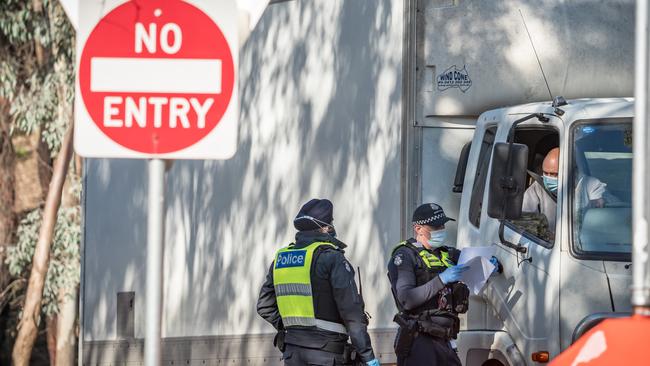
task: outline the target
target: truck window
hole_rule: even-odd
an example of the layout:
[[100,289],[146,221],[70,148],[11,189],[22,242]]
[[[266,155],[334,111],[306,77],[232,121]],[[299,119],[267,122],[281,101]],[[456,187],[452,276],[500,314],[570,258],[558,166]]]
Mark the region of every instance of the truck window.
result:
[[480,146],[480,150],[470,202],[469,215],[470,222],[476,227],[480,227],[480,222],[486,179],[488,172],[489,164],[492,153],[492,149],[496,133],[497,127],[493,126],[486,129],[482,142]]
[[557,130],[550,126],[520,126],[515,132],[515,142],[524,144],[529,147],[528,171],[528,185],[524,197],[521,218],[506,221],[506,225],[530,239],[534,242],[547,248],[551,248],[555,240],[555,219],[557,208],[555,194],[545,189],[543,181],[543,162],[550,151],[559,146],[559,135]]
[[573,250],[576,256],[589,259],[630,260],[632,240],[631,212],[632,164],[632,120],[622,120],[620,121],[587,121],[574,125],[571,132],[572,149],[570,158],[572,163],[570,182],[572,234]]

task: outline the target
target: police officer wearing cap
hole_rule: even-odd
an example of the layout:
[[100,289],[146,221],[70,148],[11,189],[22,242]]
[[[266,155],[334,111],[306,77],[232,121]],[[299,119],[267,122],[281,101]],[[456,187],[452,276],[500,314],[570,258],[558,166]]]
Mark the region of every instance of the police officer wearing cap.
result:
[[[345,244],[337,239],[333,224],[333,205],[328,199],[313,199],[302,206],[294,221],[294,226],[297,230],[295,242],[279,250],[275,256],[261,289],[257,304],[257,313],[278,330],[274,343],[282,351],[285,365],[361,365],[376,366],[380,364],[374,355],[367,329],[368,320],[364,310],[364,303],[357,289],[353,267],[344,256]],[[351,345],[346,341],[351,340]]]
[[[388,274],[394,299],[399,312],[394,319],[400,326],[395,343],[398,366],[461,365],[455,346],[454,340],[459,330],[459,313],[467,312],[469,292],[468,287],[459,281],[463,272],[470,267],[456,264],[461,252],[454,248],[445,246],[446,236],[445,222],[454,220],[446,216],[442,208],[433,202],[419,206],[415,211],[412,220],[415,237],[401,242],[393,249],[388,266]],[[496,266],[499,262],[493,257],[491,261]]]

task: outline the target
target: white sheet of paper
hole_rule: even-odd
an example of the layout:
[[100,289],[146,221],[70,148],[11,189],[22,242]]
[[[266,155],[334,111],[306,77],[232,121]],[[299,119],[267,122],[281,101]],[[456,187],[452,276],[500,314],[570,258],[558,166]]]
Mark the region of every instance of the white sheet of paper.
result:
[[473,294],[477,295],[481,290],[492,273],[495,267],[490,261],[490,259],[495,253],[494,247],[490,246],[486,246],[482,247],[469,247],[463,248],[459,257],[458,264],[463,264],[469,266],[469,270],[465,271],[460,280],[465,283]]

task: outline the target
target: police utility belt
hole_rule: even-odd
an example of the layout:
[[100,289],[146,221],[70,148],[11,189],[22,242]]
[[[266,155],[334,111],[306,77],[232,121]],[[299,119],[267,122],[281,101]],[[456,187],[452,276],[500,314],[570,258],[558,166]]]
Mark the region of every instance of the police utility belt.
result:
[[397,356],[409,356],[413,343],[417,337],[423,334],[440,339],[446,342],[452,339],[455,339],[459,331],[459,318],[453,314],[436,310],[428,310],[416,315],[412,315],[401,312],[394,316],[394,321],[400,325],[397,337],[394,344],[394,349]]
[[328,342],[324,345],[318,346],[313,345],[308,342],[285,342],[286,330],[280,329],[276,335],[273,344],[282,352],[284,352],[287,344],[291,344],[297,346],[309,349],[319,350],[343,356],[343,364],[349,366],[359,366],[364,365],[359,355],[353,345],[347,342]]
[[459,331],[460,322],[457,316],[449,313],[436,310],[429,310],[417,315],[408,314],[403,312],[396,314],[393,320],[400,326],[400,333],[405,333],[400,335],[409,338],[409,336],[414,338],[421,334],[425,334],[434,337],[446,340],[455,339]]

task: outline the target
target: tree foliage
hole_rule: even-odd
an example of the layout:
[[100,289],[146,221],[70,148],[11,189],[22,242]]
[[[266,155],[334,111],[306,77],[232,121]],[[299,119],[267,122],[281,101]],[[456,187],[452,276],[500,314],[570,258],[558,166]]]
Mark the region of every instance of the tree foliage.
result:
[[70,116],[64,109],[70,109],[74,95],[74,55],[75,33],[63,9],[58,1],[48,0],[28,1],[24,0],[1,0],[0,5],[0,69],[0,97],[10,101],[11,105],[10,113],[13,119],[13,130],[28,134],[40,128],[44,139],[53,155],[58,151]]
[[[43,312],[47,317],[58,313],[59,296],[63,293],[67,296],[74,296],[74,292],[79,282],[80,272],[80,249],[81,231],[79,223],[80,206],[60,207],[58,214],[52,245],[51,255],[43,295]],[[11,275],[15,277],[28,278],[36,243],[38,238],[41,221],[41,208],[29,212],[21,221],[17,230],[17,245],[9,247],[7,262]],[[71,188],[78,197],[80,190],[80,185],[78,182]]]
[[[41,140],[38,146],[38,176],[44,194],[49,181],[46,169],[53,169],[47,155],[56,156],[61,149],[63,138],[72,120],[72,108],[74,95],[75,59],[75,32],[58,0],[0,0],[0,105],[9,106],[8,117],[3,110],[2,121],[9,121],[8,127],[3,130],[6,137],[9,130],[15,145],[17,135],[39,136]],[[25,295],[27,280],[30,275],[35,247],[38,241],[43,213],[42,206],[29,212],[16,212],[20,220],[13,243],[6,252],[6,263],[0,263],[14,278],[11,286],[18,284],[19,291],[12,291],[9,313],[14,314],[6,319],[0,318],[0,324],[15,325],[15,312],[22,311],[30,317],[35,316],[40,312],[49,317],[58,314],[62,295],[75,296],[79,281],[80,211],[77,200],[73,199],[59,209],[47,262],[47,274],[37,271],[40,282],[45,276],[40,302],[41,286]],[[33,341],[22,335],[28,327],[23,322],[16,345],[20,343],[24,350],[18,353],[28,363]],[[5,340],[0,351],[0,363],[8,363],[8,348],[12,346]],[[79,179],[72,174],[66,182],[75,188],[74,194],[78,196],[80,189]],[[9,164],[0,167],[0,174],[14,174]],[[40,300],[33,306],[26,303],[23,299],[35,299],[34,291]],[[48,335],[56,334],[57,330],[48,328]],[[8,327],[12,329],[10,337],[13,338],[16,327]],[[58,316],[71,317],[65,311]],[[45,222],[53,215],[47,214]],[[57,189],[60,195],[60,184]]]
[[[71,120],[72,103],[74,98],[75,32],[58,0],[0,0],[0,97],[9,102],[12,134],[31,134],[38,131],[53,157],[59,150],[65,131]],[[44,292],[43,313],[48,316],[57,313],[57,298],[62,290],[72,294],[79,281],[79,246],[80,242],[79,207],[61,207],[58,215]],[[19,224],[16,235],[16,243],[8,249],[7,263],[11,276],[27,279],[40,227],[42,210],[38,208],[24,215]],[[73,186],[78,196],[80,185],[77,181]]]

